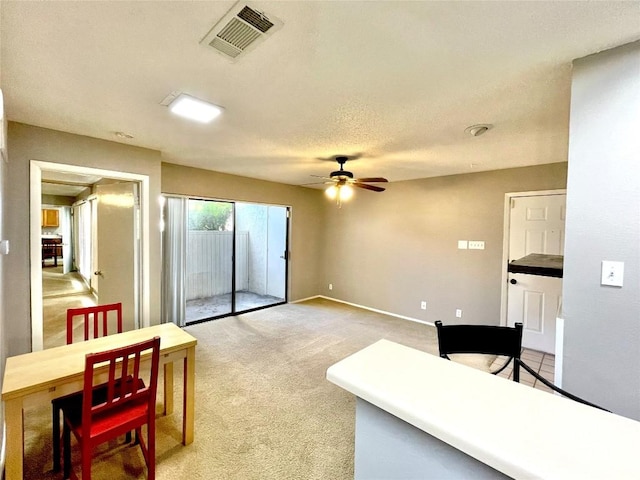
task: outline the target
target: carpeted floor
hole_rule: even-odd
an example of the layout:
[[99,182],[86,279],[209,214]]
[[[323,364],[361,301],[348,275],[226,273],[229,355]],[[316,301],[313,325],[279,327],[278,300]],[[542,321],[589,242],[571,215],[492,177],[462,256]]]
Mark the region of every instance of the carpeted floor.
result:
[[[175,413],[167,417],[157,416],[157,478],[161,480],[192,479],[250,480],[255,479],[353,479],[354,397],[325,379],[327,367],[382,338],[433,353],[437,352],[435,328],[322,299],[315,299],[302,303],[285,305],[187,327],[188,331],[198,339],[196,355],[196,422],[194,443],[188,447],[181,446],[181,368],[176,368]],[[63,478],[51,473],[51,438],[50,407],[25,412],[26,443],[25,478],[43,480]],[[93,479],[147,478],[139,447],[113,446],[110,450],[102,449],[94,462]]]

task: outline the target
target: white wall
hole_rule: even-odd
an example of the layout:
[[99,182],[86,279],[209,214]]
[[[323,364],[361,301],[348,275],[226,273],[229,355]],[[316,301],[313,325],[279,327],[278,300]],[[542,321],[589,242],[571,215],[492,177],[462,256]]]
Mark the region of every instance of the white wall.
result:
[[[625,416],[640,420],[640,100],[640,41],[575,61],[573,78],[571,107],[564,282],[563,312],[565,320],[564,345],[563,388]],[[602,260],[624,261],[624,287],[600,286]]]
[[[248,260],[248,291],[263,295],[267,294],[267,237],[268,225],[267,221],[268,207],[264,205],[241,203],[236,203],[236,227],[237,231],[244,231],[248,232],[248,246],[247,250]],[[240,286],[236,285],[236,290],[241,290]]]

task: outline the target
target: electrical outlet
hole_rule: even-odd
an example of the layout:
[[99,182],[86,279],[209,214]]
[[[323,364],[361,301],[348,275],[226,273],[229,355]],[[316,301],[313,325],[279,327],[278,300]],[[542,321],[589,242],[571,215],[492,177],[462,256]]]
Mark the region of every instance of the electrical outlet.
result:
[[426,310],[427,306],[427,302],[425,301],[421,301],[421,306],[419,307],[423,310]]
[[331,290],[333,289],[333,287],[332,283],[329,283],[328,285],[328,289]]
[[462,310],[460,309],[456,309],[455,316],[456,314],[456,318],[462,318]]
[[485,248],[485,242],[483,241],[469,241],[468,243],[468,247],[469,249],[473,249],[484,250]]

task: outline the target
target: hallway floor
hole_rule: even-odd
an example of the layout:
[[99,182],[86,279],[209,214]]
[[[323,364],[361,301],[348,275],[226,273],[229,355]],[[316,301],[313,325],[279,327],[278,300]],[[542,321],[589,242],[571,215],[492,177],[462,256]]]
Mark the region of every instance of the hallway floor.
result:
[[95,299],[78,273],[72,272],[65,275],[62,271],[62,266],[56,267],[47,267],[43,269],[43,345],[45,349],[66,344],[66,312],[68,308],[76,308],[95,305]]

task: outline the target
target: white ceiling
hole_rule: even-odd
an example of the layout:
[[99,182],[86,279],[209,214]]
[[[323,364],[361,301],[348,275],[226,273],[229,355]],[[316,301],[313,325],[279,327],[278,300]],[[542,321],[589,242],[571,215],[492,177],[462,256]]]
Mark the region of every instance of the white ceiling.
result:
[[[640,39],[640,2],[520,2],[322,1],[252,2],[254,7],[283,21],[283,27],[235,64],[199,42],[236,2],[232,1],[198,2],[16,2],[4,0],[1,4],[1,80],[9,120],[155,149],[169,162],[296,185],[315,181],[310,175],[327,175],[337,165],[321,161],[336,154],[363,155],[346,166],[359,177],[384,176],[393,181],[563,161],[567,158],[571,60]],[[174,116],[159,102],[176,89],[223,106],[226,112],[210,125],[195,124]],[[495,127],[479,138],[464,134],[464,128],[475,123],[491,123]],[[126,141],[114,135],[118,130],[134,136]]]
[[88,175],[66,172],[61,172],[46,170],[41,170],[41,190],[42,194],[49,195],[65,196],[76,197],[86,190],[86,189],[102,180],[102,177],[94,175]]

